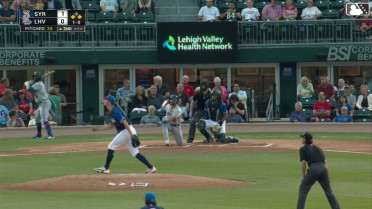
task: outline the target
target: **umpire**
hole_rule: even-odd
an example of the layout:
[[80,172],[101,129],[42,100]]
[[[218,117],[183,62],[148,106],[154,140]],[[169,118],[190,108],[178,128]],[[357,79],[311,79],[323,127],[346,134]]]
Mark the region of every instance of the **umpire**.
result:
[[[321,148],[313,144],[313,138],[310,133],[306,133],[302,135],[301,134],[302,142],[305,145],[299,150],[300,156],[302,175],[302,182],[299,189],[299,194],[297,206],[297,209],[304,209],[307,195],[314,183],[318,181],[323,189],[331,206],[332,209],[341,209],[336,198],[331,189],[327,166],[327,162],[325,158],[324,154]],[[306,162],[309,168],[305,175],[306,166]]]

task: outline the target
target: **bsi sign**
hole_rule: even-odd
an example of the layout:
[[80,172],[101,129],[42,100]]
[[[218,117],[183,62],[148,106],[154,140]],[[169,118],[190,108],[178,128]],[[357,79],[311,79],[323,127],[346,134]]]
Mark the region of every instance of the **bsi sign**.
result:
[[342,47],[329,47],[327,61],[371,61],[372,59],[372,46],[357,46],[359,47],[351,46],[344,46]]

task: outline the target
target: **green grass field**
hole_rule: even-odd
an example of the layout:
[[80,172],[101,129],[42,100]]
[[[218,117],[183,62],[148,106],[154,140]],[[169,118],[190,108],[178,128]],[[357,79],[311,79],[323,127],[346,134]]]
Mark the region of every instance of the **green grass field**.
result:
[[[284,152],[230,153],[194,153],[148,154],[143,152],[149,160],[154,163],[160,173],[180,174],[250,181],[255,182],[255,185],[240,187],[173,190],[156,190],[158,204],[167,209],[204,209],[208,208],[221,209],[287,209],[296,207],[298,191],[301,177],[298,150]],[[143,204],[144,191],[117,192],[40,192],[8,191],[0,190],[0,204],[3,209],[78,208],[100,209],[98,208],[124,209],[140,208]],[[35,155],[10,157],[0,157],[0,185],[4,185],[77,174],[94,174],[92,168],[102,165],[105,159],[105,153],[68,153],[64,154]],[[344,153],[326,152],[332,187],[342,209],[366,209],[372,207],[372,155]],[[0,139],[0,152],[20,151],[23,147],[53,144],[100,141],[110,141],[113,135],[87,135],[83,136],[64,136],[52,141],[33,141],[27,138]],[[113,173],[141,173],[145,168],[127,153],[116,154],[111,166]],[[315,140],[330,139],[372,142],[371,133],[315,133]],[[316,184],[309,193],[306,208],[321,209],[331,208],[320,186]],[[235,135],[243,138],[268,139],[298,139],[299,133],[239,133]],[[163,138],[160,134],[140,135],[141,140],[158,140]]]

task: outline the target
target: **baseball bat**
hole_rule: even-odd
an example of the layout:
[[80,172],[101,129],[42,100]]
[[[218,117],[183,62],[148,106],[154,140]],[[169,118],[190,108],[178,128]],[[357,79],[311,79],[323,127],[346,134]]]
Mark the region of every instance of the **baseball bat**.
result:
[[53,70],[49,72],[44,74],[42,77],[45,78],[45,77],[55,73],[55,70]]

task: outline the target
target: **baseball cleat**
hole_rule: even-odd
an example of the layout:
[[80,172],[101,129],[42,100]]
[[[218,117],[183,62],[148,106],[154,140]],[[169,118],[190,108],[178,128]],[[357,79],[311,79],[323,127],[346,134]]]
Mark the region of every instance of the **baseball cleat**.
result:
[[54,136],[52,135],[48,135],[50,136],[45,137],[45,139],[54,139]]
[[156,172],[157,170],[154,166],[152,168],[146,169],[148,170],[143,173],[147,174],[151,174]]
[[189,139],[188,138],[187,143],[188,145],[192,145],[193,144],[193,140]]
[[99,173],[110,174],[110,169],[106,169],[105,167],[101,167],[99,168],[95,168],[94,170]]
[[214,139],[211,137],[208,138],[204,140],[203,139],[203,143],[210,143],[214,142]]
[[42,139],[42,135],[34,135],[36,136],[32,137],[34,139]]
[[170,146],[170,142],[169,141],[165,141],[165,146]]

